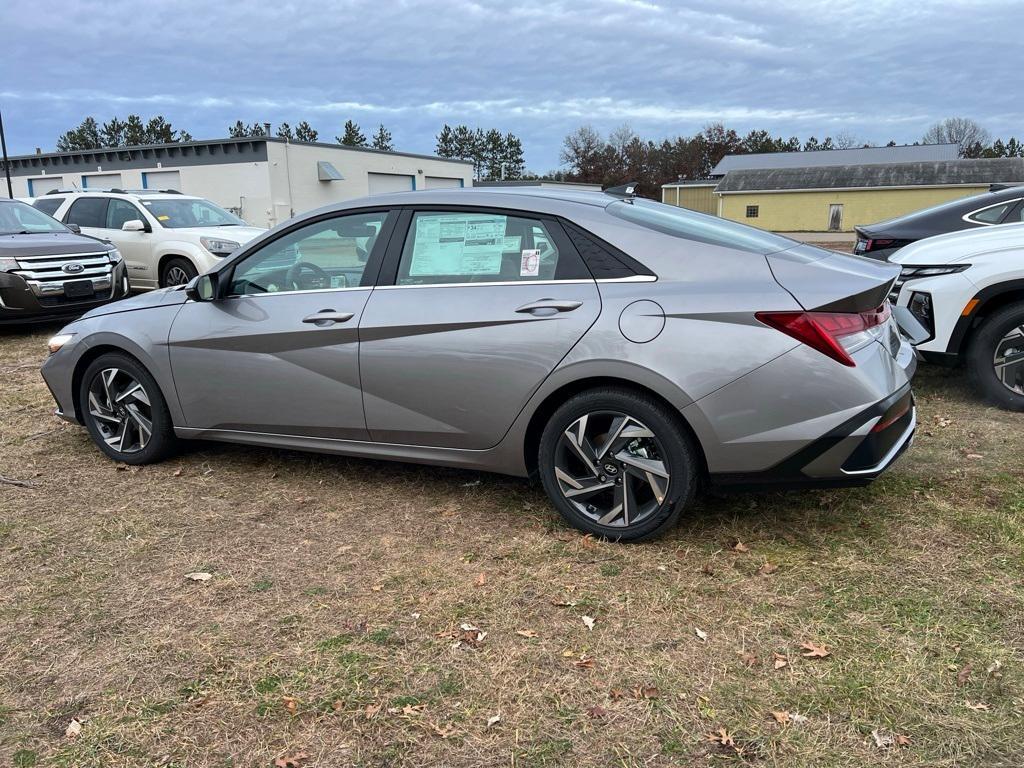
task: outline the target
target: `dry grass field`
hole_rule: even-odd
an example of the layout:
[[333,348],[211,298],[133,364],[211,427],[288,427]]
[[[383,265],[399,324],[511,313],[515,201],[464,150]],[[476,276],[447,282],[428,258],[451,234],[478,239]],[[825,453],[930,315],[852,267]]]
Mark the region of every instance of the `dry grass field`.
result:
[[665,539],[631,547],[583,538],[560,522],[539,489],[521,480],[466,472],[212,444],[195,444],[174,461],[141,469],[114,465],[92,447],[84,430],[58,421],[38,370],[50,328],[0,333],[0,766],[281,766],[288,768],[343,766],[1021,766],[1024,760],[1024,418],[979,403],[959,372],[924,367],[917,378],[920,425],[916,445],[889,474],[868,489],[705,498]]

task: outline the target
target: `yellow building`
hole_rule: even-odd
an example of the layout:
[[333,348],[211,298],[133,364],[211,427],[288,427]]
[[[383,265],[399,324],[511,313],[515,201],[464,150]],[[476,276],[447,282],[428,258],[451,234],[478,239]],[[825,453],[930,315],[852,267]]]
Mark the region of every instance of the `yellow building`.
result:
[[[963,159],[855,164],[827,164],[830,158],[871,157],[884,150],[897,157],[923,154],[922,150],[948,151],[947,144],[822,152],[774,153],[770,155],[728,156],[711,173],[720,172],[717,177],[699,181],[680,180],[663,186],[661,201],[778,232],[852,232],[856,226],[875,223],[947,201],[983,192],[996,183],[1024,183],[1024,158]],[[726,160],[743,160],[748,164],[779,162],[779,154],[788,163],[808,161],[813,155],[819,166],[746,168]]]

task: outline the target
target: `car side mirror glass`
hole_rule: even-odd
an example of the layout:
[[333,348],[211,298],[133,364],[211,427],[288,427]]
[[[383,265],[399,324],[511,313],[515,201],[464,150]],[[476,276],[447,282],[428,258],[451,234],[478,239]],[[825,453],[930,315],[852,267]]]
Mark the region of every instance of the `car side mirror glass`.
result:
[[193,301],[202,302],[209,302],[214,300],[217,296],[217,276],[214,274],[201,274],[194,278],[186,285],[185,292],[187,297]]
[[136,219],[124,221],[120,230],[128,232],[143,232],[147,230],[145,223],[142,220]]
[[81,229],[79,225],[74,223],[68,223],[64,225],[69,229],[69,230],[75,234],[81,234]]

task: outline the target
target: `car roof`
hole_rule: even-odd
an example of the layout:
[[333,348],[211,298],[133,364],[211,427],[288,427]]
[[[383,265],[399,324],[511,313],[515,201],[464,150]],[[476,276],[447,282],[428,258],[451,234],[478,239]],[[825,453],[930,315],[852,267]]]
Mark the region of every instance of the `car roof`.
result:
[[42,198],[35,199],[45,199],[45,197],[55,197],[53,198],[72,196],[88,197],[89,196],[122,197],[134,199],[205,199],[200,197],[176,192],[167,192],[155,190],[92,189],[84,190],[62,190],[49,193]]
[[932,206],[871,224],[857,227],[858,230],[868,234],[884,237],[888,234],[898,234],[902,227],[913,227],[922,225],[943,226],[951,223],[955,224],[959,218],[975,210],[1024,197],[1024,186],[1011,186],[984,192],[966,197],[957,198]]
[[911,243],[898,251],[894,256],[912,256],[921,253],[952,251],[958,256],[966,256],[1013,248],[1024,248],[1024,222],[1013,223],[961,230],[937,235]]

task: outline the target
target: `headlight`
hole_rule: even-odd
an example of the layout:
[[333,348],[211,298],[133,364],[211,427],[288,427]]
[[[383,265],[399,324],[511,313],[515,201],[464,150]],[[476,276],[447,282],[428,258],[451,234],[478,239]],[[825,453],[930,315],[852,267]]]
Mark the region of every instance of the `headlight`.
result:
[[957,264],[955,265],[929,266],[907,266],[902,268],[901,274],[901,278],[904,282],[911,279],[938,276],[958,273],[963,271],[970,267],[970,264]]
[[49,339],[48,344],[48,350],[51,355],[56,353],[65,345],[72,340],[74,334],[69,333],[67,334],[58,334]]
[[200,239],[203,246],[212,254],[223,258],[241,246],[238,242],[218,238],[206,237],[201,237]]
[[122,255],[117,248],[113,248],[107,252],[107,256],[110,263],[115,264],[119,263],[122,259]]

